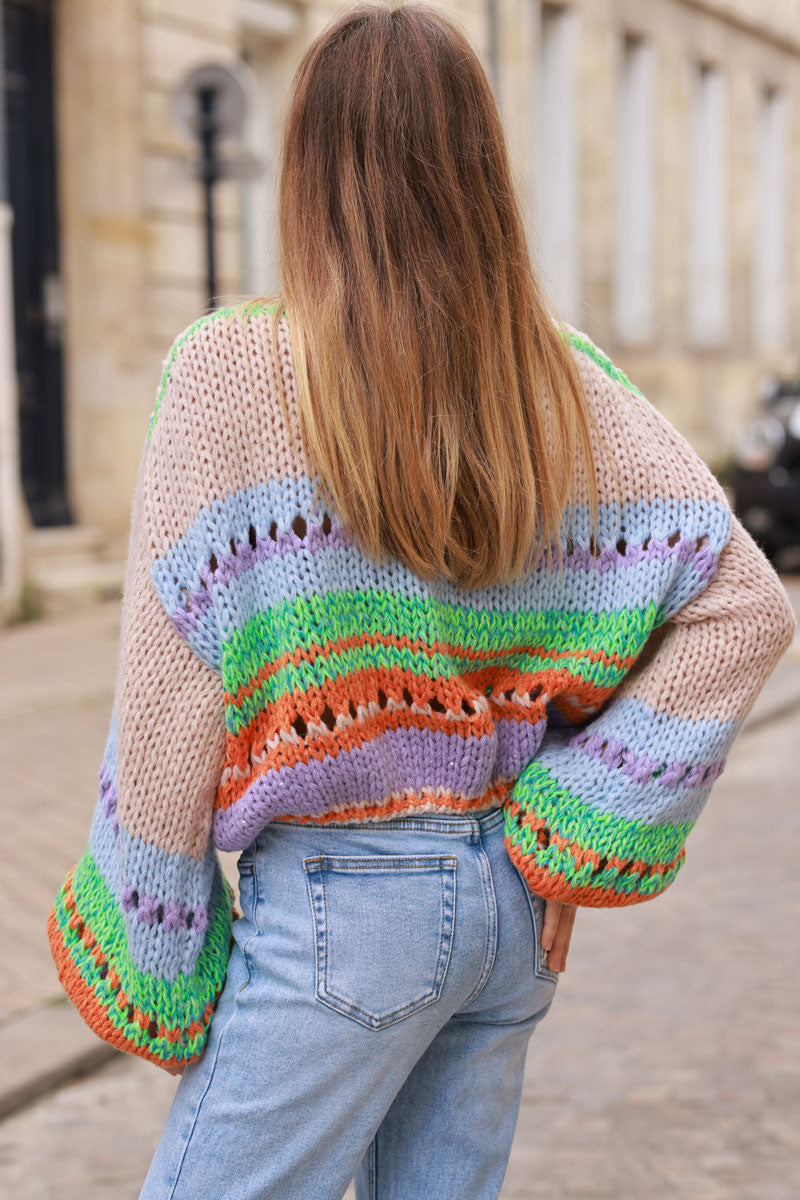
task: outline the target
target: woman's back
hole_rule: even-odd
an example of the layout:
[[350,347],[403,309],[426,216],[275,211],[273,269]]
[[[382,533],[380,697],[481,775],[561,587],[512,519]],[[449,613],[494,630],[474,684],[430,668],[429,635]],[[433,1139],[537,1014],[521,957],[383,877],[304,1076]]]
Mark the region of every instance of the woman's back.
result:
[[[585,337],[565,328],[602,436],[613,448],[623,507],[618,511],[611,468],[598,476],[601,505],[595,542],[578,470],[562,536],[563,569],[543,556],[520,581],[467,591],[444,579],[422,580],[397,560],[375,561],[365,556],[343,528],[338,514],[314,502],[315,482],[298,431],[290,334],[285,316],[279,325],[279,353],[270,352],[269,312],[257,309],[244,316],[224,310],[192,326],[169,358],[151,430],[147,507],[151,528],[160,534],[149,569],[172,626],[216,675],[225,698],[226,750],[215,802],[214,841],[221,850],[244,849],[269,819],[301,815],[312,821],[364,820],[424,810],[479,811],[506,802],[523,767],[535,757],[548,727],[579,725],[598,712],[619,687],[653,631],[709,584],[731,531],[731,511],[716,480],[688,445]],[[727,719],[724,697],[710,689],[700,710],[648,691],[647,680],[628,686],[612,735],[624,750],[643,718],[630,702],[647,701],[661,718]],[[648,816],[648,795],[662,801],[665,789],[638,764],[634,795],[629,774],[614,801],[613,773],[604,788],[603,805],[631,818]],[[716,772],[716,756],[690,789],[682,787],[682,812],[696,806]],[[677,733],[665,729],[650,771],[681,756]],[[562,781],[584,800],[575,772],[586,773],[584,752]],[[286,388],[289,428],[275,391],[278,368]],[[675,659],[673,691],[696,664]],[[674,868],[654,860],[647,875]]]

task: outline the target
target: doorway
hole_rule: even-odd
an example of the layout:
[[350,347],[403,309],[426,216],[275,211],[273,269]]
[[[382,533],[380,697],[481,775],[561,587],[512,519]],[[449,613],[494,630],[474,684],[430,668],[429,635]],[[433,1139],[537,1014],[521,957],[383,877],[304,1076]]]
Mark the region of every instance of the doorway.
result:
[[34,526],[69,524],[71,517],[67,497],[65,459],[61,285],[60,281],[53,72],[52,0],[4,0],[3,9],[5,51],[4,78],[8,194],[13,213],[12,240],[13,296],[19,400],[21,471],[23,490]]

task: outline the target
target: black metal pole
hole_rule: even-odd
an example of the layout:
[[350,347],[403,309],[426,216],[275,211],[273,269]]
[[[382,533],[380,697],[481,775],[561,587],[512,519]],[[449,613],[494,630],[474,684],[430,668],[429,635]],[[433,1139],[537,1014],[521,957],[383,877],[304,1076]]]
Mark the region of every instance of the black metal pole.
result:
[[208,308],[210,312],[215,308],[217,291],[216,268],[214,186],[220,176],[220,166],[217,150],[217,128],[216,109],[217,93],[215,88],[202,88],[199,93],[199,100],[201,116],[200,129],[201,151],[200,175],[204,194],[204,213],[206,264],[206,285]]
[[0,204],[7,202],[9,198],[7,172],[6,129],[6,74],[5,51],[5,7],[4,0],[0,0]]

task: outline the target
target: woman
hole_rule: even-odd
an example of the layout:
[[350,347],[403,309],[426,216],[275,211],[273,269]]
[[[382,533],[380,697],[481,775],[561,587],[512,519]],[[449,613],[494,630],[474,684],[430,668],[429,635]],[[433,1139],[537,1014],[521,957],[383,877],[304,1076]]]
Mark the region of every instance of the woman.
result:
[[[530,264],[494,100],[476,56],[462,35],[434,9],[362,7],[343,15],[312,44],[297,70],[286,126],[280,197],[282,297],[205,316],[178,337],[169,353],[145,443],[134,504],[116,698],[89,844],[50,912],[51,946],[67,991],[100,1037],[183,1076],[141,1197],[340,1198],[354,1174],[359,1200],[497,1197],[517,1121],[528,1038],[549,1008],[566,961],[575,906],[635,904],[667,889],[683,861],[683,845],[751,705],[794,632],[794,616],[777,576],[732,513],[716,480],[683,438],[587,338],[548,314]],[[216,850],[239,850],[240,916],[220,869]]]

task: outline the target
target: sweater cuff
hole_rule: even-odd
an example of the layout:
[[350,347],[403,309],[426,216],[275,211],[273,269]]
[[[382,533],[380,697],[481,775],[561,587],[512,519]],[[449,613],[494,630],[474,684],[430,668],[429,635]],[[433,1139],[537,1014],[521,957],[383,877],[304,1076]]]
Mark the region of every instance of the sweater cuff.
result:
[[685,859],[684,843],[695,821],[653,824],[600,812],[570,793],[543,764],[534,761],[525,771],[512,791],[504,811],[504,840],[509,857],[525,878],[531,890],[545,898],[575,905],[598,907],[630,905],[655,897],[672,883]]
[[208,926],[193,974],[179,974],[173,983],[136,968],[129,953],[123,914],[88,850],[68,874],[48,915],[48,938],[61,983],[70,999],[93,1031],[121,1051],[140,1056],[160,1066],[184,1065],[202,1056],[214,1008],[224,985],[230,948],[233,901],[232,889],[218,870],[209,902]]

